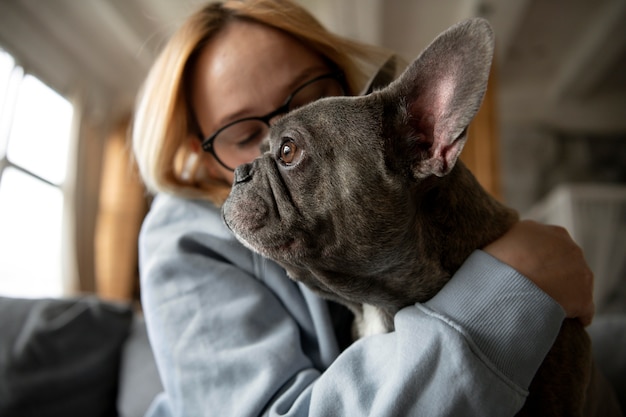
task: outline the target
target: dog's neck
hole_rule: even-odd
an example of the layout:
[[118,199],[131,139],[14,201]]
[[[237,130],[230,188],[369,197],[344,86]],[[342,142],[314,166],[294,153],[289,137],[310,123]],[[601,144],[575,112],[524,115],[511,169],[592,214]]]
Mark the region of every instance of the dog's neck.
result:
[[[510,229],[518,219],[517,213],[499,202],[484,190],[469,170],[459,161],[450,174],[442,178],[432,177],[416,185],[413,193],[418,202],[417,206],[419,222],[415,223],[414,236],[420,240],[416,242],[417,261],[412,264],[414,268],[403,270],[405,276],[400,279],[406,283],[416,282],[414,289],[410,285],[403,288],[403,297],[396,300],[396,304],[375,307],[379,314],[379,323],[372,327],[372,306],[356,311],[358,331],[361,336],[371,333],[371,328],[393,330],[393,317],[397,311],[410,303],[423,302],[435,295],[460,267],[473,251],[484,247],[497,239]],[[363,320],[364,311],[368,312],[367,317]],[[424,283],[429,283],[429,288],[425,287]]]
[[425,240],[421,248],[432,261],[438,261],[441,266],[441,270],[451,276],[474,250],[482,248],[502,236],[519,219],[516,212],[499,202],[482,187],[471,172],[459,161],[450,174],[441,178],[433,177],[428,180],[434,182],[433,186],[426,189],[420,197],[420,217],[425,220],[418,225],[417,236],[423,236]]

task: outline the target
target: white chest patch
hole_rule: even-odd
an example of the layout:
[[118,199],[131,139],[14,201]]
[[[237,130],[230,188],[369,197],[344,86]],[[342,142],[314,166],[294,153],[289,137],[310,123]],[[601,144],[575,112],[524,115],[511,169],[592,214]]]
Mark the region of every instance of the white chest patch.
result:
[[387,331],[386,327],[383,321],[382,315],[378,308],[374,306],[366,304],[363,304],[363,317],[362,321],[358,325],[358,331],[360,337],[364,337],[373,335],[386,333]]

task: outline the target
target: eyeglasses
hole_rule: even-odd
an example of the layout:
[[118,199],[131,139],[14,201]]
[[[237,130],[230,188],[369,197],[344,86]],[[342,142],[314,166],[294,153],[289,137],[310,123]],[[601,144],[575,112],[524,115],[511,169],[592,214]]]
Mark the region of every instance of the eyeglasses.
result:
[[345,95],[345,80],[342,72],[335,72],[322,75],[308,81],[296,89],[284,102],[281,106],[264,116],[243,118],[232,122],[220,128],[210,136],[205,138],[199,132],[199,137],[204,151],[212,154],[221,165],[232,171],[239,165],[250,162],[258,156],[261,143],[269,131],[270,121],[277,116],[284,114],[304,105],[325,97]]

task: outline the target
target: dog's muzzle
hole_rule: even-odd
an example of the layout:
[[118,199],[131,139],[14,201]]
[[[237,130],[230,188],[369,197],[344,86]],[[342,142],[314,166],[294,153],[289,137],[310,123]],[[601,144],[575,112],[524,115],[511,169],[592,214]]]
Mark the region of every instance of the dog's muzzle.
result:
[[247,182],[251,180],[254,172],[253,165],[250,163],[241,165],[235,170],[234,175],[234,185]]

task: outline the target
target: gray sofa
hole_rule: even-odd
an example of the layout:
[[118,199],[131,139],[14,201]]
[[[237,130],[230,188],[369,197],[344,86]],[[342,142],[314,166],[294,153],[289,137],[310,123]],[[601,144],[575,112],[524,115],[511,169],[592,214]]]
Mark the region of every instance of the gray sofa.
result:
[[93,296],[68,299],[21,299],[0,297],[0,417],[55,416],[113,416],[128,417],[143,416],[152,400],[162,389],[148,340],[143,317],[129,305],[104,302]]

